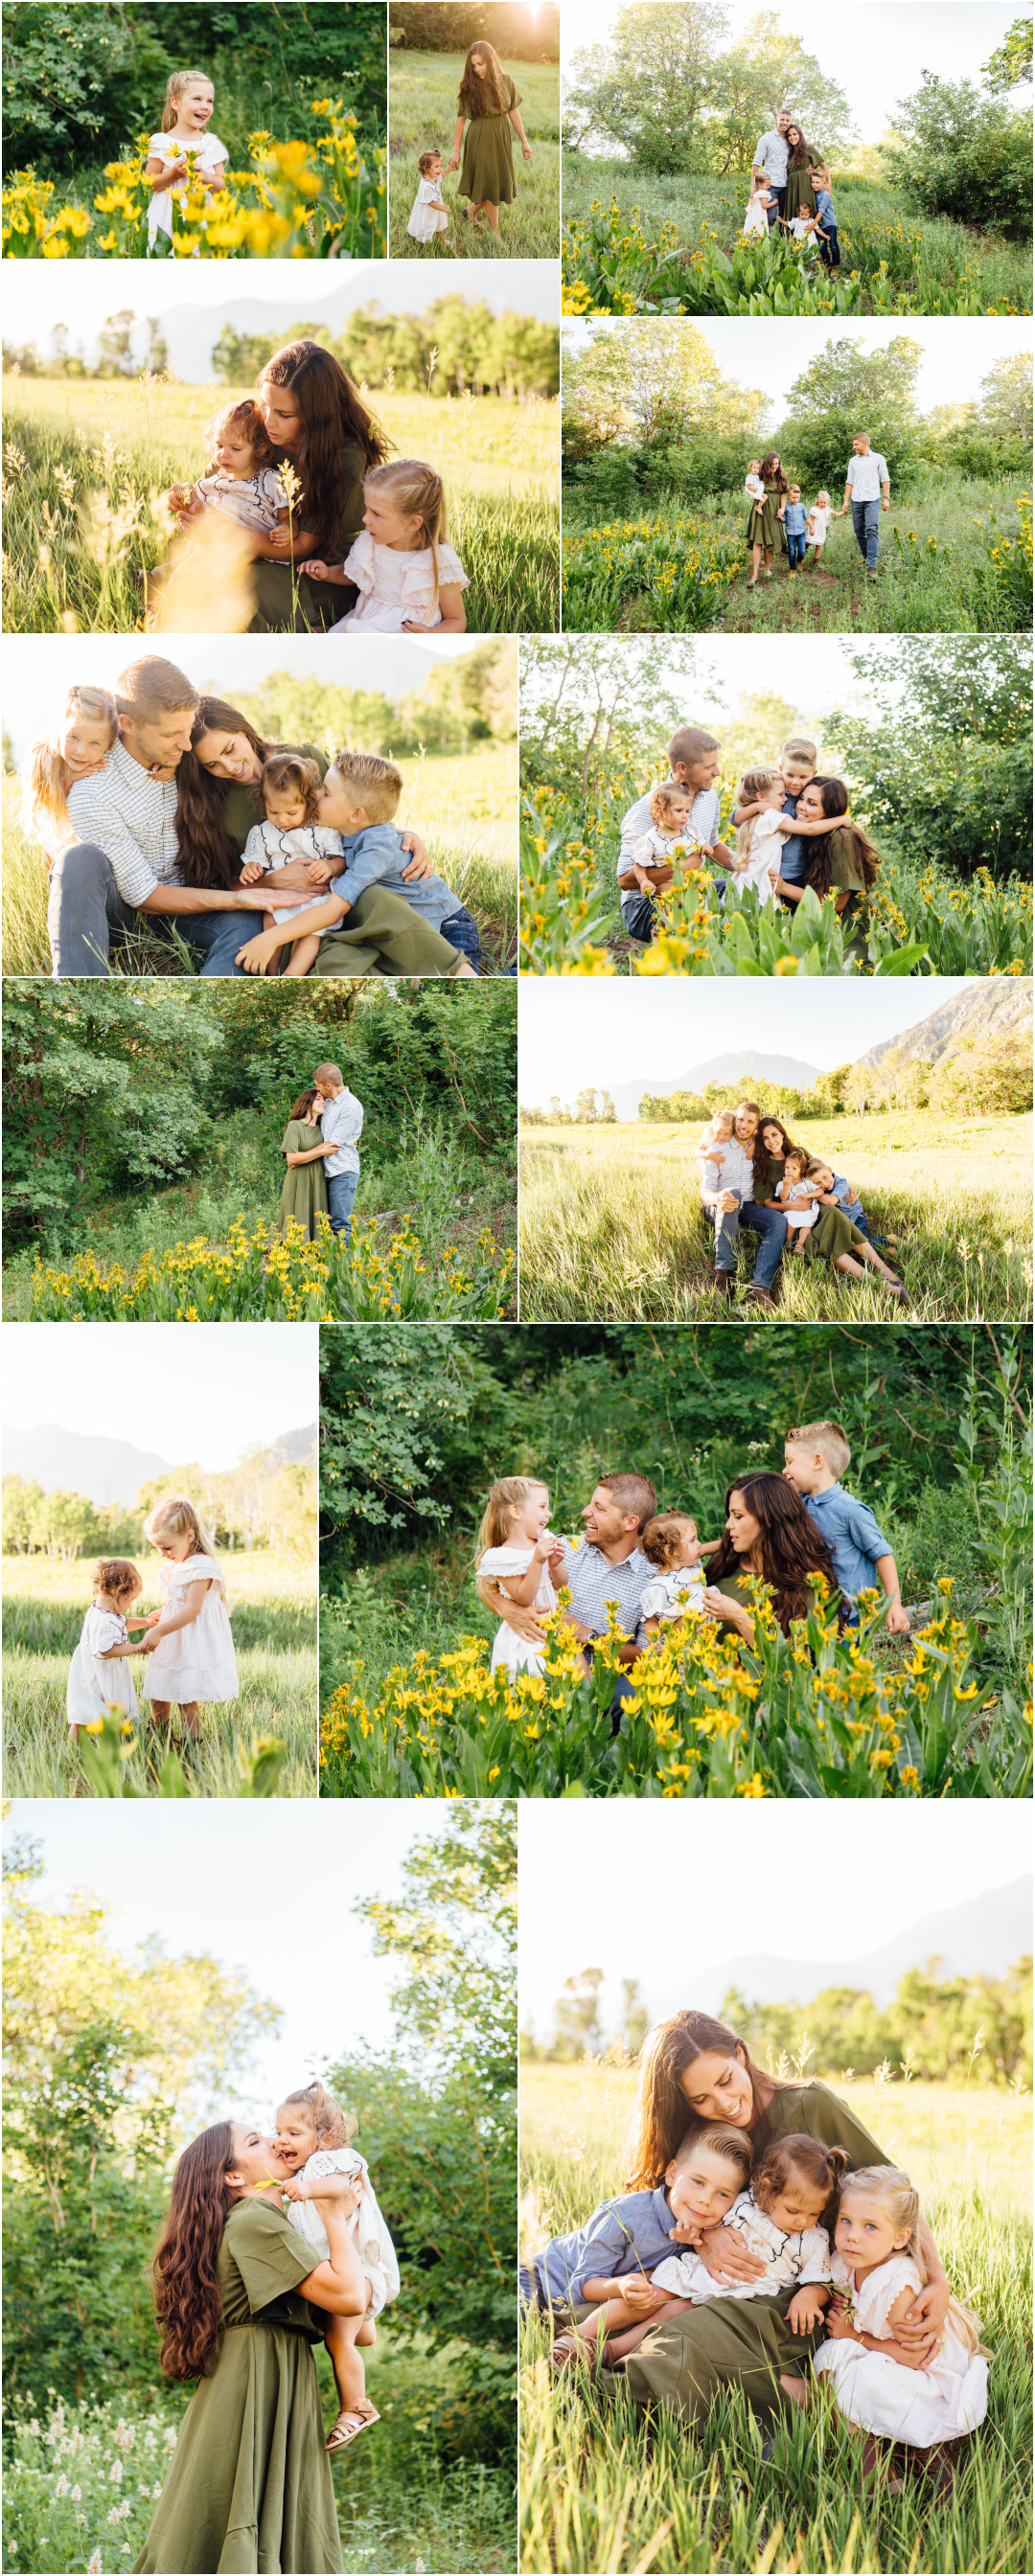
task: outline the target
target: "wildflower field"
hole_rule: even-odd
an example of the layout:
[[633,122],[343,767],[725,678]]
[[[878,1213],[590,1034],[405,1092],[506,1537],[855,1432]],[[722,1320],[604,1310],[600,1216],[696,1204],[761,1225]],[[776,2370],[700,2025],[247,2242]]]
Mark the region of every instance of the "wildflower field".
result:
[[406,232],[419,182],[418,153],[440,148],[445,165],[451,155],[459,89],[465,58],[462,53],[424,53],[408,46],[392,48],[389,59],[390,131],[390,257],[411,259],[557,259],[560,212],[559,69],[557,63],[503,62],[520,96],[520,117],[534,157],[525,164],[517,137],[510,128],[517,198],[500,209],[500,234],[497,242],[484,220],[475,229],[469,221],[469,201],[458,196],[459,172],[443,173],[442,196],[451,218],[447,232],[436,244],[420,244]]
[[249,1233],[242,1217],[232,1222],[226,1242],[214,1243],[199,1235],[156,1254],[144,1253],[131,1268],[88,1252],[75,1254],[62,1267],[38,1260],[29,1276],[29,1321],[171,1320],[192,1322],[252,1319],[331,1322],[439,1318],[485,1320],[506,1315],[514,1255],[499,1250],[489,1227],[477,1236],[473,1257],[463,1258],[456,1245],[444,1245],[430,1264],[408,1218],[389,1236],[376,1217],[354,1222],[349,1243],[333,1234],[324,1216],[318,1240],[311,1243],[293,1217],[280,1235],[263,1223]]
[[[847,1171],[877,1232],[895,1239],[898,1249],[882,1256],[905,1280],[908,1302],[897,1307],[876,1271],[858,1281],[824,1263],[785,1252],[774,1289],[783,1321],[900,1319],[909,1324],[1032,1316],[1031,1120],[1027,1116],[969,1119],[913,1109],[799,1122],[810,1152],[830,1157],[837,1172]],[[652,1122],[526,1131],[521,1146],[520,1310],[523,1321],[626,1320],[743,1322],[754,1310],[714,1296],[712,1235],[702,1222],[696,1125]],[[759,1243],[747,1231],[738,1242],[737,1292],[748,1287]]]
[[[316,1668],[316,1608],[310,1563],[294,1553],[222,1551],[240,1686],[238,1701],[201,1708],[202,1736],[197,1746],[187,1744],[174,1713],[171,1735],[179,1765],[174,1794],[225,1799],[256,1794],[256,1778],[269,1777],[269,1745],[282,1747],[284,1759],[272,1763],[274,1794],[301,1798],[315,1795]],[[92,1764],[70,1743],[65,1701],[68,1670],[91,1598],[91,1563],[39,1555],[6,1556],[2,1561],[4,1665],[4,1750],[9,1795],[38,1798],[118,1794],[149,1798],[163,1794],[161,1772],[171,1738],[151,1720],[141,1691],[147,1677],[147,1658],[134,1659],[130,1669],[140,1705],[140,1720],[115,1754],[121,1785],[101,1790]],[[145,1613],[160,1607],[154,1552],[146,1549],[140,1563],[145,1587],[138,1607]],[[112,1766],[104,1761],[100,1777],[112,1777]]]
[[[874,633],[1024,632],[1031,624],[1032,535],[1030,494],[1013,474],[996,485],[968,481],[957,469],[924,467],[881,518],[878,580],[870,582],[849,515],[832,519],[819,570],[808,564],[792,582],[785,555],[774,552],[772,578],[749,592],[750,559],[745,538],[746,515],[742,493],[707,496],[688,506],[675,497],[650,515],[588,522],[584,496],[564,487],[563,598],[564,628],[578,631]],[[843,491],[844,459],[833,459],[825,476],[832,494]],[[790,480],[794,476],[793,452],[782,458]]]
[[[603,2397],[585,2372],[551,2375],[543,2323],[529,2322],[524,2341],[522,2564],[532,2571],[550,2563],[567,2576],[591,2564],[616,2570],[702,2571],[702,2576],[743,2576],[743,2571],[833,2568],[860,2572],[896,2567],[934,2576],[949,2568],[1024,2570],[1030,2523],[1030,2211],[1026,2177],[1031,2103],[1002,2091],[894,2081],[882,2086],[837,2078],[834,2086],[925,2193],[925,2210],[957,2291],[974,2303],[990,2350],[989,2415],[972,2442],[960,2444],[953,2492],[940,2500],[924,2478],[908,2479],[901,2494],[861,2487],[857,2451],[825,2401],[779,2426],[770,2459],[760,2459],[762,2432],[738,2394],[727,2397],[696,2432],[665,2414],[646,2424],[623,2397]],[[530,2065],[522,2073],[523,2256],[581,2222],[594,2203],[622,2187],[621,2148],[636,2072],[616,2057],[572,2067]]]
[[[236,389],[224,384],[180,385],[146,374],[132,380],[88,381],[7,376],[5,386],[6,626],[21,632],[145,632],[147,579],[165,558],[175,526],[163,498],[171,483],[202,471],[209,457],[205,433],[215,411]],[[389,386],[371,391],[371,408],[398,452],[421,456],[443,474],[451,535],[470,578],[464,604],[471,633],[549,632],[558,624],[557,406],[554,400],[397,393]],[[199,604],[197,631],[232,631],[225,585]],[[235,619],[246,627],[252,604],[245,594]]]
[[[368,163],[361,157],[355,115],[345,112],[342,100],[312,101],[312,113],[324,129],[318,141],[278,140],[263,128],[248,134],[248,167],[227,169],[225,189],[214,195],[194,181],[195,152],[184,150],[190,176],[183,199],[173,198],[172,246],[162,251],[166,236],[158,236],[152,257],[237,259],[380,258],[387,256],[387,154],[377,149]],[[79,199],[74,182],[62,187],[28,169],[13,173],[2,192],[2,253],[5,258],[145,258],[152,192],[144,177],[150,138],[145,130],[125,158],[105,165],[105,187]]]
[[836,283],[825,276],[818,259],[771,235],[771,246],[745,242],[742,231],[749,182],[687,175],[659,177],[617,161],[595,161],[567,152],[563,164],[562,309],[573,314],[677,312],[692,314],[1021,315],[1032,311],[1032,250],[945,219],[924,218],[904,211],[890,188],[833,174],[842,265]]

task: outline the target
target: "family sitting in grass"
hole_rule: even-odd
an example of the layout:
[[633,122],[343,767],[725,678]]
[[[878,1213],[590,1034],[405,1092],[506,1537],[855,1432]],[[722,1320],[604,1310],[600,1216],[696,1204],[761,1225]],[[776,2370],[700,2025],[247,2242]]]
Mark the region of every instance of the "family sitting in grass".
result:
[[870,582],[877,582],[879,571],[879,524],[881,513],[890,509],[890,471],[883,455],[872,448],[868,431],[853,436],[853,452],[846,470],[844,498],[839,512],[834,512],[829,492],[821,486],[811,507],[804,502],[800,485],[788,480],[776,450],[750,461],[743,488],[750,504],[745,536],[751,551],[751,574],[746,588],[756,590],[761,567],[765,582],[772,580],[774,549],[780,544],[787,555],[790,580],[796,580],[799,565],[806,561],[806,547],[811,547],[810,569],[815,573],[823,554],[832,517],[844,517],[851,508],[853,530]]
[[[286,745],[262,738],[241,711],[200,691],[171,662],[149,654],[127,665],[111,694],[93,686],[73,686],[50,733],[31,747],[23,773],[22,827],[43,848],[49,875],[48,931],[55,979],[107,975],[112,937],[148,927],[188,969],[209,976],[278,972],[334,978],[385,975],[465,977],[477,973],[481,951],[477,924],[437,874],[419,837],[393,826],[404,782],[398,769],[374,754],[341,750],[331,763],[309,743]],[[252,914],[256,937],[245,939],[241,914]]]
[[701,1164],[701,1205],[706,1224],[714,1233],[714,1293],[722,1299],[735,1296],[736,1237],[741,1226],[762,1237],[748,1297],[765,1308],[774,1309],[773,1289],[780,1262],[787,1256],[826,1265],[856,1280],[871,1269],[883,1280],[896,1303],[909,1303],[903,1279],[883,1259],[876,1244],[895,1250],[894,1240],[876,1233],[847,1177],[835,1174],[827,1160],[792,1142],[779,1118],[763,1117],[757,1103],[744,1102],[714,1112],[695,1148]]
[[773,126],[760,140],[753,160],[749,199],[742,232],[747,238],[765,238],[769,231],[779,230],[784,236],[817,251],[824,266],[835,273],[841,264],[830,172],[823,155],[806,140],[802,129],[786,109],[779,111]]
[[[156,1581],[166,1598],[164,1609],[145,1617],[131,1613],[144,1588],[142,1576],[131,1560],[100,1560],[94,1569],[93,1596],[70,1667],[67,1689],[67,1711],[71,1742],[78,1745],[84,1732],[99,1732],[106,1710],[114,1704],[132,1721],[140,1715],[128,1659],[140,1654],[149,1658],[145,1692],[154,1722],[169,1728],[173,1703],[179,1707],[186,1739],[196,1743],[202,1735],[200,1707],[237,1700],[239,1684],[223,1578],[213,1540],[196,1508],[187,1498],[165,1497],[144,1522],[144,1535],[162,1559]],[[132,1641],[129,1628],[142,1628],[143,1635]]]
[[522,2306],[545,2321],[555,2369],[586,2368],[607,2397],[623,2388],[637,2405],[655,2404],[699,2424],[723,2390],[738,2386],[769,2425],[817,2402],[816,2380],[826,2379],[835,2411],[860,2435],[858,2469],[861,2494],[879,2473],[895,2494],[909,2475],[927,2475],[940,2496],[951,2492],[960,2443],[987,2415],[988,2354],[974,2312],[956,2300],[912,2181],[826,2084],[764,2074],[735,2032],[703,2012],[688,2010],[655,2027],[641,2049],[637,2098],[624,2157],[628,2188],[597,2206],[578,2229],[540,2245],[519,2274]]

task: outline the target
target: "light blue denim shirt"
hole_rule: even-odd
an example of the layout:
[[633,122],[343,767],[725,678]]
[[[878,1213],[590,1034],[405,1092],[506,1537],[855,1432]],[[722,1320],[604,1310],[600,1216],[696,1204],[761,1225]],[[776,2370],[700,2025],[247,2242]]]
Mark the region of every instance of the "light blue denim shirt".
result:
[[410,856],[403,848],[401,838],[393,826],[370,826],[351,838],[342,837],[346,864],[345,873],[332,883],[330,891],[353,906],[369,885],[379,881],[387,891],[398,894],[436,928],[461,909],[458,897],[435,872],[418,881],[405,882],[403,873]]
[[583,2227],[566,2236],[554,2239],[533,2257],[534,2267],[543,2290],[554,2305],[568,2306],[583,2298],[582,2282],[593,2277],[609,2279],[642,2269],[649,2276],[654,2267],[681,2248],[673,2245],[671,2234],[675,2221],[664,2188],[628,2194],[600,2204]]
[[800,502],[789,502],[785,505],[783,525],[786,533],[798,535],[805,533],[807,514],[804,505]]
[[836,217],[831,192],[824,188],[817,188],[815,191],[818,214],[822,223],[836,226]]
[[892,1552],[869,1507],[845,1491],[839,1482],[821,1493],[803,1497],[806,1507],[831,1551],[836,1579],[844,1596],[850,1602],[863,1589],[880,1587],[875,1560]]

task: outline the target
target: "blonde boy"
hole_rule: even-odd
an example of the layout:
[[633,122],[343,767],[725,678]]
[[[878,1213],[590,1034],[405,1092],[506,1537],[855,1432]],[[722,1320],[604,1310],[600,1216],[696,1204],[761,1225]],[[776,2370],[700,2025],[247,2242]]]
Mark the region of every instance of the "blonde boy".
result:
[[[344,848],[344,868],[323,896],[289,922],[249,942],[236,959],[249,972],[263,974],[283,944],[309,938],[342,922],[368,886],[379,881],[387,891],[399,894],[462,953],[453,979],[472,976],[475,971],[462,952],[472,934],[477,944],[477,926],[442,878],[433,872],[414,884],[405,882],[406,853],[392,822],[402,794],[403,778],[395,765],[375,755],[341,750],[328,769],[317,797],[317,824],[340,834]],[[458,931],[454,941],[450,924]]]
[[839,1481],[850,1462],[850,1446],[842,1427],[828,1420],[792,1427],[785,1436],[785,1478],[799,1494],[830,1550],[843,1602],[842,1624],[853,1627],[858,1621],[857,1594],[875,1588],[878,1580],[888,1598],[887,1625],[890,1635],[909,1635],[909,1619],[901,1603],[899,1579],[893,1556],[869,1507],[846,1492]]

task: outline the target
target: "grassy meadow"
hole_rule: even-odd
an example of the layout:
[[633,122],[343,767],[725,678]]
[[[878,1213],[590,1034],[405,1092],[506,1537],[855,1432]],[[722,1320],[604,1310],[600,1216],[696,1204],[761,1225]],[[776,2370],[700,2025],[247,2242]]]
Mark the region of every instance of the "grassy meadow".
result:
[[[274,1736],[287,1747],[289,1760],[281,1776],[281,1795],[306,1798],[316,1795],[316,1614],[314,1569],[294,1554],[222,1552],[240,1684],[239,1701],[201,1709],[203,1736],[196,1752],[187,1749],[175,1713],[171,1729],[192,1796],[230,1798],[242,1794],[237,1750],[249,1751],[252,1737]],[[39,1798],[89,1795],[78,1751],[69,1742],[65,1700],[68,1670],[91,1598],[91,1560],[65,1562],[39,1555],[3,1558],[4,1702],[5,1777],[8,1796]],[[127,1783],[140,1797],[157,1794],[157,1775],[169,1736],[151,1722],[142,1693],[147,1661],[143,1656],[130,1667],[141,1710],[133,1754],[126,1768]],[[145,1590],[136,1608],[145,1613],[160,1606],[153,1551],[145,1551],[141,1564]]]
[[[738,2392],[728,2394],[696,2432],[671,2416],[644,2420],[623,2395],[603,2396],[583,2372],[550,2376],[545,2329],[538,2320],[526,2327],[523,2399],[522,2565],[534,2576],[547,2567],[567,2576],[593,2566],[620,2576],[649,2568],[664,2576],[781,2576],[822,2569],[862,2576],[897,2567],[915,2576],[946,2576],[946,2571],[1024,2570],[1028,2566],[1030,2423],[1030,2104],[1005,2092],[841,2081],[855,2110],[924,2191],[926,2210],[954,2284],[975,2305],[992,2353],[988,2419],[971,2441],[958,2444],[955,2484],[948,2499],[936,2498],[922,2474],[909,2478],[900,2497],[860,2482],[858,2443],[824,2400],[775,2428],[771,2459],[760,2458],[761,2430]],[[622,2183],[621,2145],[635,2074],[627,2066],[586,2060],[581,2067],[524,2066],[521,2087],[522,2250],[526,2257],[551,2234],[567,2231]]]
[[[160,498],[173,481],[198,474],[208,459],[206,431],[216,409],[242,387],[179,385],[143,378],[115,382],[9,378],[4,417],[8,563],[4,626],[11,632],[146,632],[146,580],[165,559],[172,524]],[[516,404],[491,396],[407,394],[377,389],[370,396],[372,410],[399,454],[426,458],[443,476],[449,508],[449,532],[470,578],[465,604],[469,632],[553,632],[558,622],[557,405],[542,399]],[[230,604],[223,575],[208,601],[196,601],[192,632],[244,631],[251,612],[250,594]]]
[[420,244],[406,232],[419,182],[418,155],[427,149],[441,148],[445,164],[451,155],[464,53],[427,53],[400,47],[390,50],[389,255],[394,258],[449,259],[556,259],[558,255],[560,170],[559,65],[503,62],[519,93],[519,113],[534,157],[526,164],[517,135],[510,128],[517,197],[501,209],[498,243],[483,220],[476,231],[469,222],[467,200],[458,198],[459,171],[443,174],[442,196],[450,215],[449,229],[436,243]]
[[[847,1170],[877,1231],[896,1238],[898,1252],[882,1256],[905,1278],[909,1302],[896,1305],[877,1273],[859,1282],[823,1264],[785,1253],[775,1290],[782,1321],[933,1322],[1031,1317],[1030,1119],[1018,1117],[959,1120],[913,1110],[806,1122],[801,1133],[814,1154],[830,1155],[838,1172]],[[524,1131],[521,1164],[520,1311],[523,1322],[750,1320],[759,1310],[716,1299],[712,1285],[713,1244],[700,1219],[695,1124],[634,1123]],[[737,1284],[741,1292],[751,1276],[759,1240],[745,1230],[738,1242]]]

